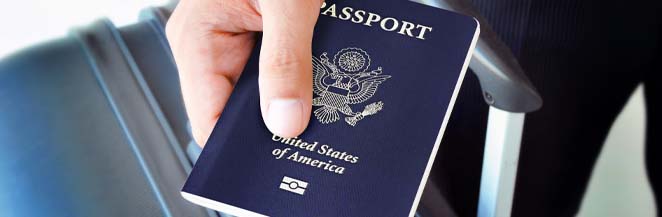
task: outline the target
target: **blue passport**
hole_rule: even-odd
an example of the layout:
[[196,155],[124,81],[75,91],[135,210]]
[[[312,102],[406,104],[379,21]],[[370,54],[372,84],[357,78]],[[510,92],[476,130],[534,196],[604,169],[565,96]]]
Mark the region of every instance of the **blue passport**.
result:
[[215,128],[182,190],[183,197],[194,203],[236,216],[359,217],[413,216],[420,198],[479,33],[479,23],[470,17],[404,0],[327,0],[321,8],[313,39],[313,79],[314,85],[313,114],[305,132],[297,138],[284,138],[271,134],[262,121],[259,104],[258,77],[259,43],[236,86]]

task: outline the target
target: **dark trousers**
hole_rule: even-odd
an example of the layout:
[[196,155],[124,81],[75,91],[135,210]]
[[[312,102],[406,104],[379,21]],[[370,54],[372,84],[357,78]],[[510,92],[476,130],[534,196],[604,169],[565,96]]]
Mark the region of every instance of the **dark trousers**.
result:
[[[643,83],[645,90],[647,115],[646,166],[649,179],[655,194],[657,207],[662,207],[662,106],[662,70],[660,20],[661,8],[655,5],[656,1],[529,0],[473,0],[475,6],[488,19],[490,25],[511,48],[544,99],[544,105],[542,109],[527,116],[521,149],[513,212],[513,216],[573,216],[577,213],[593,168],[611,125],[636,87]],[[476,212],[486,125],[487,106],[483,103],[477,80],[474,75],[468,73],[434,167],[433,177],[455,212],[460,216],[475,216]]]

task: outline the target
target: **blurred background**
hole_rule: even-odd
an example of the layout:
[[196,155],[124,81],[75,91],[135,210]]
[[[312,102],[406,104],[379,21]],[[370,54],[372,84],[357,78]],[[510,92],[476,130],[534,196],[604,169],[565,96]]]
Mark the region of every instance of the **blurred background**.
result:
[[165,0],[93,0],[89,1],[79,0],[60,0],[56,1],[40,0],[21,0],[17,1],[1,0],[0,15],[0,32],[0,56],[5,56],[10,53],[24,47],[53,38],[65,36],[72,27],[88,25],[87,24],[102,17],[108,17],[118,26],[123,26],[137,21],[138,14],[141,9],[151,6],[157,6],[164,5],[169,1]]
[[[645,115],[644,103],[641,86],[630,99],[613,126],[592,176],[579,216],[584,217],[627,216],[656,216],[652,193],[645,172],[643,156],[644,151]],[[101,17],[108,17],[119,27],[135,22],[140,10],[149,6],[157,6],[166,4],[167,0],[20,0],[16,1],[0,0],[0,57],[4,57],[22,48],[50,39],[64,36],[72,27],[86,25]]]

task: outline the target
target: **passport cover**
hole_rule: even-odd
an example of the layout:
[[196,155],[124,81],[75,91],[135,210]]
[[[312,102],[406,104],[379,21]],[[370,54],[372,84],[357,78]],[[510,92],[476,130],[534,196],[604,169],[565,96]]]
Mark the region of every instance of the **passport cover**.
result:
[[470,17],[412,2],[391,0],[327,0],[321,8],[313,39],[313,77],[314,87],[313,114],[305,132],[297,138],[282,138],[271,134],[263,123],[259,107],[258,76],[259,41],[214,130],[182,190],[183,197],[197,204],[236,216],[313,216],[320,217],[381,216],[413,216],[421,195],[479,33],[478,22]]

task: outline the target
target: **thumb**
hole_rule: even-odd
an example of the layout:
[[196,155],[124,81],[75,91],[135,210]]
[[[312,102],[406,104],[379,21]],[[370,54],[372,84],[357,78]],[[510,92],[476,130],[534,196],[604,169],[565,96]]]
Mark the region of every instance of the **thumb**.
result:
[[263,34],[259,68],[260,72],[259,78],[260,102],[263,119],[268,129],[274,134],[288,138],[297,136],[303,132],[310,118],[312,95],[312,41],[313,31],[320,9],[321,1],[315,0],[258,0],[259,7],[263,21]]

